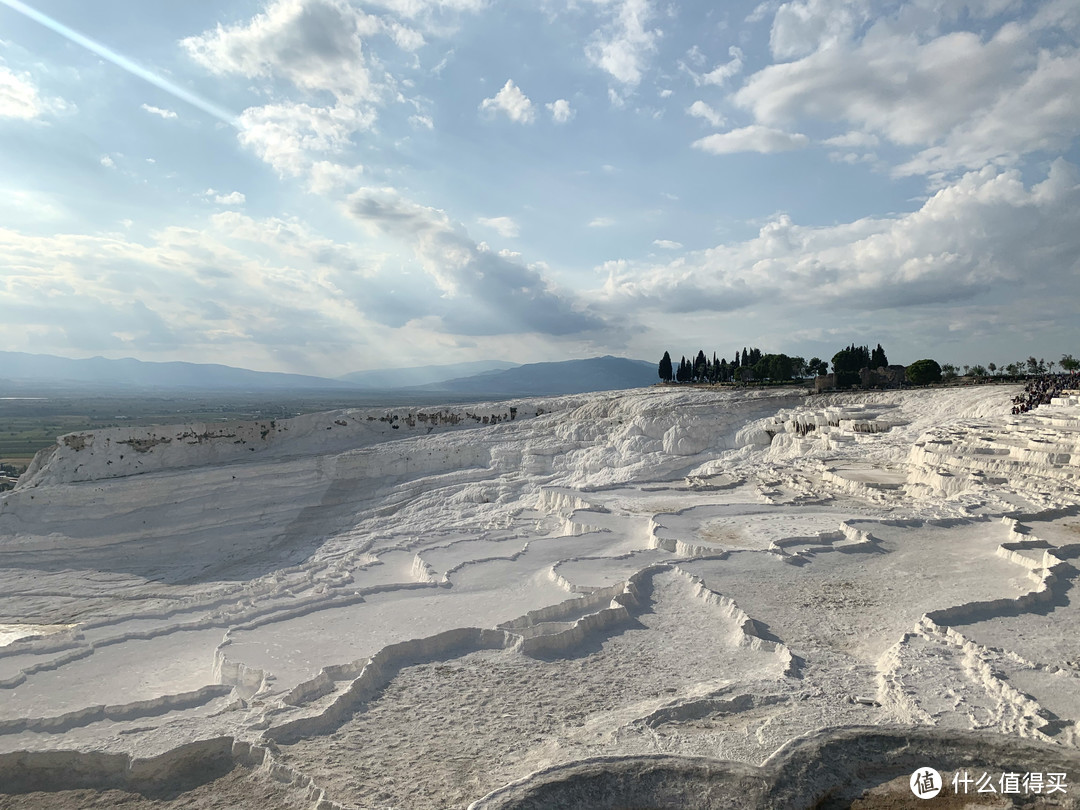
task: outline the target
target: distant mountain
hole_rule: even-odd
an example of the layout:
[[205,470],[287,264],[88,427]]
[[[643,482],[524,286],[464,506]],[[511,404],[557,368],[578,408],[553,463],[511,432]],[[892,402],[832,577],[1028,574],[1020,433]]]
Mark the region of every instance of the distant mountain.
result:
[[642,387],[658,382],[656,363],[610,356],[589,359],[528,364],[501,371],[497,370],[418,387],[411,389],[483,396],[496,395],[546,395],[569,394]]
[[478,374],[489,371],[499,371],[517,367],[520,364],[495,360],[485,360],[443,365],[432,365],[398,369],[390,368],[361,371],[343,375],[337,379],[371,389],[386,390],[427,385]]
[[357,390],[358,386],[345,381],[306,375],[256,371],[215,364],[200,364],[181,362],[147,362],[129,358],[112,360],[101,357],[73,359],[54,356],[13,352],[0,352],[0,381],[57,385],[74,385],[101,387],[247,391],[256,390],[278,391],[287,390]]
[[460,397],[506,395],[553,395],[641,387],[658,381],[655,363],[608,356],[590,359],[520,365],[502,361],[480,361],[447,365],[357,372],[335,379],[307,375],[256,371],[217,364],[142,361],[131,358],[115,359],[102,358],[72,359],[49,355],[0,351],[0,396],[5,387],[47,386],[52,388],[137,389],[250,392],[323,391],[354,392],[361,396],[375,396],[384,391],[404,395],[442,395]]

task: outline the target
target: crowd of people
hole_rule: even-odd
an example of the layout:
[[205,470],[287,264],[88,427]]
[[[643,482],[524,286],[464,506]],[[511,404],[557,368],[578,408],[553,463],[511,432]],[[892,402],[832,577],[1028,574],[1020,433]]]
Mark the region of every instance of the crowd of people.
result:
[[1044,374],[1029,379],[1023,392],[1013,399],[1012,415],[1025,413],[1043,404],[1049,404],[1052,399],[1061,395],[1062,391],[1067,388],[1075,387],[1077,378],[1070,374]]

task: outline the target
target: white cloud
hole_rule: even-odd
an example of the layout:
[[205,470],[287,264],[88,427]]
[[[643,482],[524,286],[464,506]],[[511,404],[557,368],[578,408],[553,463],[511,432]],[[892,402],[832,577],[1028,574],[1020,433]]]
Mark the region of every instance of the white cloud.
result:
[[544,106],[551,112],[553,121],[560,124],[566,123],[572,119],[576,112],[571,109],[569,102],[565,99],[559,99]]
[[414,29],[394,21],[387,23],[389,32],[396,45],[403,50],[410,52],[416,51],[425,44],[425,40],[422,34]]
[[226,194],[219,193],[211,188],[204,193],[205,197],[220,205],[243,205],[246,201],[246,197],[243,193],[236,191]]
[[605,324],[592,313],[585,311],[572,295],[558,291],[537,265],[525,265],[512,254],[495,253],[483,243],[477,244],[442,211],[421,205],[402,197],[394,188],[361,188],[349,197],[346,211],[369,230],[396,238],[411,246],[424,269],[442,294],[421,303],[415,317],[425,317],[433,329],[467,335],[517,334],[531,332],[552,335],[569,335],[602,328]]
[[700,67],[704,65],[707,61],[707,59],[703,52],[700,50],[699,46],[695,44],[686,52],[687,59],[692,63]]
[[958,168],[977,168],[991,162],[1013,163],[1021,156],[1032,152],[1065,150],[1080,130],[1080,104],[1076,100],[1076,88],[1080,87],[1080,51],[1064,56],[1054,56],[1041,51],[1037,66],[1019,87],[1000,94],[992,104],[976,111],[968,119],[952,129],[940,144],[929,147],[896,169],[896,174],[925,174]]
[[[898,145],[922,150],[893,171],[898,174],[936,174],[980,167],[989,163],[1009,164],[1032,152],[1064,150],[1080,130],[1080,105],[1070,102],[1080,81],[1080,51],[1073,42],[1059,41],[1058,31],[1071,25],[1080,32],[1080,10],[1074,5],[1069,13],[1058,2],[1042,6],[1030,19],[1013,20],[987,32],[958,31],[940,32],[942,26],[964,18],[989,19],[1001,10],[1014,8],[1007,0],[992,4],[962,0],[943,4],[920,3],[901,6],[894,16],[879,17],[863,34],[867,11],[859,0],[809,0],[784,4],[778,12],[774,32],[777,54],[808,56],[769,66],[751,76],[733,97],[736,104],[752,111],[758,125],[787,128],[807,121],[839,123],[868,137],[877,136]],[[806,17],[809,27],[784,22]],[[869,142],[849,145],[868,149]],[[843,145],[831,138],[830,145]]]
[[[47,346],[38,339],[38,351],[76,346],[89,351],[138,351],[152,356],[164,352],[222,357],[238,347],[247,355],[262,358],[300,347],[300,354],[327,354],[364,342],[364,332],[372,322],[364,317],[380,285],[370,279],[378,267],[360,246],[330,241],[294,220],[253,220],[234,212],[225,212],[187,227],[172,226],[156,231],[143,240],[117,234],[95,236],[59,233],[37,237],[0,227],[0,308],[6,315],[0,330],[8,346],[20,335],[43,334],[53,341]],[[362,285],[350,284],[356,276],[365,276]]]
[[858,26],[867,20],[870,10],[868,0],[794,0],[782,4],[776,11],[770,35],[770,44],[773,55],[778,59],[787,59],[804,56],[820,48],[829,47],[849,39]]
[[338,104],[333,107],[313,107],[307,104],[284,103],[248,108],[240,115],[241,131],[238,139],[283,175],[299,176],[314,164],[316,155],[341,153],[350,143],[353,134],[370,128],[375,122],[374,112]]
[[879,145],[880,142],[878,137],[872,134],[858,131],[851,131],[842,135],[829,138],[822,142],[827,145],[845,148],[873,148]]
[[669,98],[674,92],[670,89],[663,89],[658,94],[660,98]]
[[438,12],[473,12],[483,10],[488,4],[488,0],[370,0],[370,5],[386,8],[400,15],[411,19]]
[[58,98],[44,98],[39,94],[38,89],[29,74],[14,72],[0,64],[0,118],[12,118],[28,120],[36,118],[47,112],[61,112],[70,108],[69,104]]
[[308,170],[309,191],[318,194],[324,194],[352,187],[358,184],[364,172],[364,166],[357,164],[351,166],[324,160],[320,160],[313,163]]
[[235,73],[249,78],[279,76],[306,90],[329,90],[340,99],[372,100],[379,94],[364,55],[364,39],[380,32],[382,25],[379,19],[351,6],[346,0],[272,0],[265,10],[244,24],[217,27],[214,31],[182,40],[181,44],[197,62],[216,74]]
[[706,120],[714,127],[721,127],[724,123],[724,118],[703,101],[699,100],[693,103],[686,111],[689,115]]
[[[306,93],[330,92],[337,103],[302,103],[288,100],[246,109],[239,117],[239,140],[284,176],[302,176],[321,161],[331,166],[337,165],[324,159],[348,149],[353,134],[371,129],[377,119],[376,104],[388,96],[389,77],[382,74],[379,60],[367,53],[366,41],[381,33],[390,36],[401,48],[408,49],[422,45],[422,36],[411,28],[370,15],[344,0],[270,0],[263,11],[243,23],[219,27],[181,42],[192,58],[216,74],[234,73],[250,78],[283,78]],[[310,189],[334,187],[324,171],[319,178],[312,176]],[[380,72],[376,77],[372,65]]]
[[429,72],[433,75],[441,75],[441,73],[445,68],[455,53],[454,49],[450,49],[436,65],[431,68]]
[[424,128],[433,131],[434,125],[433,119],[429,116],[417,114],[409,117],[409,122],[414,126],[418,128]]
[[721,86],[729,79],[741,72],[743,65],[743,53],[741,49],[735,46],[730,46],[729,51],[730,61],[718,66],[708,73],[700,77],[703,84]]
[[41,113],[41,108],[36,87],[27,75],[17,75],[5,67],[0,66],[0,117],[29,119],[37,117]]
[[101,165],[107,168],[116,168],[115,162],[111,156],[107,155],[103,155],[99,161]]
[[753,75],[735,95],[736,104],[751,109],[760,124],[779,125],[806,118],[842,121],[879,132],[898,144],[911,145],[931,143],[991,104],[1007,86],[1016,84],[1018,62],[1027,61],[1027,43],[1016,41],[1016,31],[1009,28],[984,45],[975,33],[957,32],[939,37],[924,45],[914,45],[908,37],[870,36],[855,48],[837,47],[824,49],[798,61],[773,65]]
[[741,152],[771,153],[802,148],[809,144],[808,136],[798,133],[788,133],[775,129],[758,125],[752,125],[723,133],[710,135],[693,142],[692,146],[706,152],[713,154],[727,154]]
[[164,119],[174,119],[178,118],[178,114],[171,110],[150,105],[143,103],[140,108],[149,113],[160,117]]
[[602,28],[595,32],[585,51],[589,61],[605,71],[620,83],[633,87],[640,83],[649,56],[656,51],[660,30],[648,29],[646,24],[653,15],[653,10],[648,0],[593,0],[612,10],[612,19]]
[[663,249],[670,250],[677,250],[682,248],[683,244],[679,242],[670,240],[663,240],[657,239],[652,242],[652,244]]
[[600,228],[609,227],[615,224],[616,220],[609,217],[597,217],[588,222],[588,227],[593,228]]
[[511,217],[501,216],[503,217],[485,218],[478,218],[478,223],[484,227],[489,228],[497,232],[501,236],[505,238],[514,238],[518,236],[520,231],[518,224]]
[[[1060,158],[1053,163],[1044,181],[1025,187],[1018,171],[987,168],[969,173],[940,191],[911,213],[820,227],[800,226],[785,214],[770,219],[753,239],[684,255],[667,264],[610,263],[603,268],[609,277],[598,298],[614,314],[654,309],[685,312],[706,311],[782,303],[793,306],[840,307],[836,311],[884,312],[899,310],[893,318],[898,324],[910,317],[911,307],[986,301],[1010,308],[1010,323],[1021,323],[1026,316],[1064,317],[1080,294],[1080,170]],[[940,310],[932,310],[926,320],[940,321]]]
[[750,23],[754,23],[759,22],[775,12],[781,3],[781,0],[765,0],[756,6],[750,14],[745,18],[745,22]]
[[532,123],[535,118],[535,112],[532,102],[510,79],[506,83],[494,97],[484,99],[479,106],[482,111],[503,112],[513,121],[524,124]]

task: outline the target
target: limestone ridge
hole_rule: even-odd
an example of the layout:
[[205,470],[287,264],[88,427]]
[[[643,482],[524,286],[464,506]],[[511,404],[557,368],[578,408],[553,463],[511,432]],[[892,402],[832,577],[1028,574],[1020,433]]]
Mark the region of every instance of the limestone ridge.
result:
[[19,488],[115,478],[144,473],[242,461],[259,456],[283,457],[290,454],[331,453],[377,444],[387,439],[502,423],[537,415],[511,405],[485,407],[481,405],[469,408],[364,410],[358,409],[305,415],[289,419],[142,427],[120,427],[62,435],[54,446],[38,452],[18,484]]

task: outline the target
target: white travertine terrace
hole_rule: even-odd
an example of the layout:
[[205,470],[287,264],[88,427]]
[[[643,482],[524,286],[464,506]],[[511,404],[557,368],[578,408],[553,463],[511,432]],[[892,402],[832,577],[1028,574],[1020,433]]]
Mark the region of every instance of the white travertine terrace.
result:
[[[211,760],[243,765],[288,787],[286,802],[303,807],[491,808],[577,806],[602,783],[619,806],[618,784],[637,783],[641,802],[687,801],[719,808],[734,795],[763,808],[836,792],[860,755],[895,777],[913,745],[944,761],[1038,759],[1076,765],[1080,711],[1080,616],[1069,598],[1080,550],[1080,400],[1068,395],[1025,415],[1009,416],[1012,385],[808,397],[796,390],[718,392],[657,389],[455,407],[332,412],[276,421],[116,429],[63,436],[0,501],[0,790],[160,787]],[[834,756],[833,775],[805,763]]]

